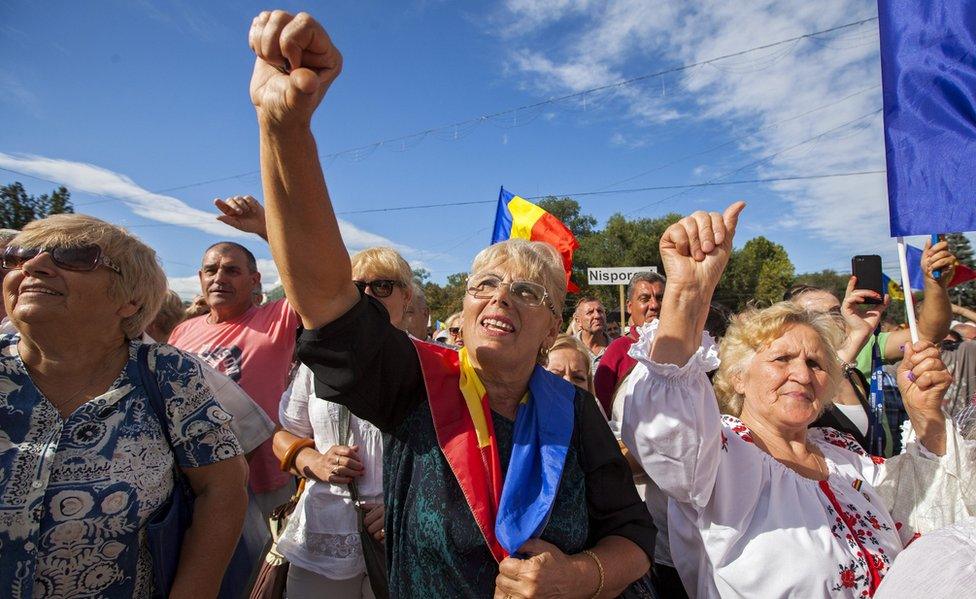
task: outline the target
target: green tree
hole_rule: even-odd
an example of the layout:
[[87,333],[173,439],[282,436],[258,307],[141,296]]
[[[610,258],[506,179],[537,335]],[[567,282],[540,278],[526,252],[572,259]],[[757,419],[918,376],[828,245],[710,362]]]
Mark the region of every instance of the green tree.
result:
[[265,293],[265,298],[267,302],[275,301],[281,299],[285,297],[283,286],[278,285]]
[[[968,238],[963,233],[954,233],[946,235],[950,250],[960,263],[971,268],[976,268],[976,255]],[[956,304],[971,308],[976,306],[976,281],[971,281],[949,289],[950,300]]]
[[803,284],[824,289],[833,293],[838,299],[842,299],[845,295],[850,275],[845,273],[839,273],[831,269],[826,269],[818,272],[800,274],[796,278],[793,284],[796,285]]
[[50,194],[43,194],[37,197],[27,194],[23,186],[19,181],[0,187],[0,228],[21,229],[31,221],[40,219],[53,214],[68,213],[73,213],[73,209],[70,199],[70,193],[65,186],[60,186]]
[[714,295],[714,300],[735,311],[740,311],[752,302],[765,307],[781,300],[784,293],[794,280],[795,275],[794,268],[785,249],[780,245],[772,242],[764,237],[760,236],[750,240],[740,249],[733,251],[730,261]]
[[421,268],[413,268],[412,271],[413,276],[417,283],[422,287],[430,281],[430,273],[427,269]]
[[580,294],[598,296],[609,310],[615,310],[619,304],[617,287],[603,285],[590,287],[587,283],[586,269],[591,267],[654,266],[663,273],[659,249],[659,239],[668,226],[680,219],[680,215],[670,214],[659,218],[630,220],[620,214],[615,214],[609,218],[604,228],[580,239],[580,247],[574,255],[573,279],[580,287]]
[[464,296],[466,291],[467,272],[450,274],[447,278],[446,285],[442,286],[428,281],[423,286],[432,320],[439,320],[443,321],[451,314],[461,310]]
[[573,199],[568,197],[558,198],[554,196],[548,196],[538,202],[537,205],[551,214],[569,228],[578,240],[593,233],[598,221],[593,216],[582,214],[579,203]]

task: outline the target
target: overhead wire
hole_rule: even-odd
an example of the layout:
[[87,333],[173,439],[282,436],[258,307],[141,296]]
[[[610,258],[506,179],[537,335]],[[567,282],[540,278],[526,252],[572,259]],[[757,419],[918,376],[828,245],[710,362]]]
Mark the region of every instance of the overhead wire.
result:
[[[526,200],[544,199],[550,197],[569,197],[574,198],[601,195],[623,194],[652,191],[686,189],[749,184],[760,184],[774,182],[808,180],[866,175],[873,174],[884,174],[885,170],[866,170],[860,171],[807,175],[786,176],[729,181],[709,181],[697,183],[653,186],[615,190],[605,190],[569,193],[555,193],[533,196],[525,196]],[[394,207],[387,207],[335,212],[338,215],[365,214],[369,213],[392,212],[487,204],[495,204],[498,200],[480,200],[476,201],[435,203]]]
[[[817,31],[808,33],[699,61],[667,68],[627,79],[582,90],[568,94],[490,113],[441,126],[434,127],[404,135],[384,139],[360,146],[345,149],[320,156],[322,163],[331,162],[340,157],[352,162],[358,162],[367,158],[381,147],[389,147],[394,151],[405,151],[409,142],[418,145],[427,137],[447,129],[474,126],[521,111],[540,109],[539,114],[545,106],[564,102],[575,99],[581,99],[585,108],[588,99],[598,93],[612,91],[645,81],[681,72],[717,62],[788,44],[796,44],[803,40],[814,39],[820,36],[857,27],[878,20],[876,16],[858,20]],[[259,174],[259,169],[233,175],[184,184],[149,193],[166,193]],[[537,115],[527,121],[534,121]],[[396,147],[398,141],[400,146]]]

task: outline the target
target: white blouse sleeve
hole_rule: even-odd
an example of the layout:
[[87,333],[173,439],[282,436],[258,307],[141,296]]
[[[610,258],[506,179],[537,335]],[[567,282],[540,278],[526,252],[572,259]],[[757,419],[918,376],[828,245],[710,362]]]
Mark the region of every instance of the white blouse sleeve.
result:
[[677,501],[690,504],[700,510],[709,503],[722,454],[722,423],[716,399],[706,372],[718,367],[719,362],[714,340],[705,332],[701,348],[682,366],[654,363],[649,357],[659,321],[655,321],[643,327],[640,339],[632,346],[629,353],[638,363],[627,379],[623,421],[621,426],[622,440],[638,457],[645,470],[664,492]]
[[309,401],[314,395],[314,388],[313,375],[310,369],[303,364],[298,369],[290,385],[283,394],[279,406],[279,421],[282,427],[289,432],[298,436],[308,438],[313,438],[313,430],[309,414]]
[[964,439],[951,419],[946,420],[946,454],[940,457],[926,450],[910,432],[905,452],[886,461],[875,470],[875,486],[896,522],[903,522],[902,536],[906,540],[916,533],[924,533],[962,521],[976,514],[976,501],[974,497],[976,470],[973,459],[976,448],[973,443]]

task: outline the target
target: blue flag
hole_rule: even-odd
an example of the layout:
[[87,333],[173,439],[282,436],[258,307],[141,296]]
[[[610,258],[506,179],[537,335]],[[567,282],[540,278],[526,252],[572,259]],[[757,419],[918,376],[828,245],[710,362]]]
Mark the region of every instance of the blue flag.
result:
[[912,290],[924,290],[924,274],[921,267],[922,250],[906,244],[906,256],[908,267],[910,286]]
[[495,530],[499,542],[512,556],[529,539],[539,535],[545,527],[555,502],[574,428],[574,398],[577,388],[537,365],[529,382],[530,402],[519,405],[514,428],[510,463],[502,490]]
[[976,0],[878,0],[890,227],[892,237],[976,230]]

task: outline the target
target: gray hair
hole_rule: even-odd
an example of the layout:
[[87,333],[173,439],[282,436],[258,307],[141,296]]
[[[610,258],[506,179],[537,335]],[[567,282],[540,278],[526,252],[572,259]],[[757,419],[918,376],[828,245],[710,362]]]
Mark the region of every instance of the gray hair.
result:
[[424,292],[421,284],[414,279],[412,282],[413,299],[415,304],[419,305],[421,301],[426,306],[426,296]]
[[627,294],[628,300],[632,299],[634,291],[638,283],[645,282],[650,284],[659,283],[666,286],[666,277],[659,273],[652,271],[644,271],[635,274],[628,285]]

